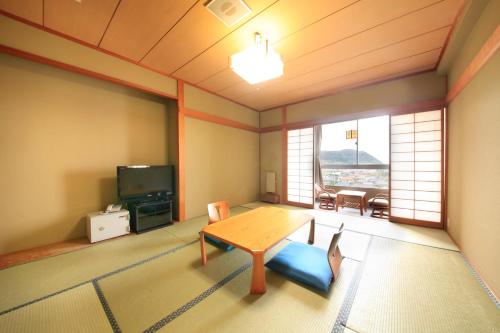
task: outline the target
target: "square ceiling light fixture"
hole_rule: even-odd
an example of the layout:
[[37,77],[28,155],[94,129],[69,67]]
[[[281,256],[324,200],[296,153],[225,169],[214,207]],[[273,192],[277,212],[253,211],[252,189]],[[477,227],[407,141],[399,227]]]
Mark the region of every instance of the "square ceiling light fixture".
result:
[[242,0],[212,0],[205,5],[207,9],[223,22],[226,26],[230,27],[234,25],[250,14],[252,12],[249,6]]
[[282,76],[284,65],[279,54],[274,51],[269,44],[268,40],[263,41],[260,33],[255,33],[255,45],[252,47],[231,56],[231,66],[232,70],[250,84],[255,84]]

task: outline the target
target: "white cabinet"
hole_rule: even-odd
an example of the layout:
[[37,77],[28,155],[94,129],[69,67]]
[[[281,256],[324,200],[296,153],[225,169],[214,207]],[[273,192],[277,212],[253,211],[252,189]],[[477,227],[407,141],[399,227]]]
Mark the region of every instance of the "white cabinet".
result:
[[121,210],[117,212],[106,213],[100,212],[91,213],[87,215],[87,236],[90,242],[92,243],[111,238],[116,237],[130,233],[130,218],[129,211],[125,210]]

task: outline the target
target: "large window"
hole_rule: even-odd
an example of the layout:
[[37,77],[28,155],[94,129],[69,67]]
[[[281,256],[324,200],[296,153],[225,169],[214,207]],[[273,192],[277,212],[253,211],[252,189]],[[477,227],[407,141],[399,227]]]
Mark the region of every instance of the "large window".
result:
[[389,140],[389,116],[383,116],[322,125],[322,133],[320,157],[323,183],[330,186],[373,188],[388,188]]

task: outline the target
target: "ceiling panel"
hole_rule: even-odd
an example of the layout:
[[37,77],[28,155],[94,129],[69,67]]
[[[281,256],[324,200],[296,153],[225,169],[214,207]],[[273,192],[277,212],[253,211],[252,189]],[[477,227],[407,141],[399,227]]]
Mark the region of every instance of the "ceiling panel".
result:
[[229,56],[242,50],[254,45],[253,37],[255,32],[261,32],[264,37],[268,38],[271,42],[278,40],[299,30],[335,12],[341,12],[353,4],[356,0],[340,0],[336,1],[328,0],[315,0],[313,7],[309,2],[301,0],[291,0],[287,1],[280,1],[271,6],[264,12],[251,20],[236,31],[225,38],[179,70],[173,74],[190,82],[197,83],[218,72],[226,68],[229,64]]
[[[102,41],[100,46],[105,49],[127,57],[133,60],[138,61],[143,58],[146,54],[183,16],[197,1],[195,0],[149,0],[145,1],[129,0],[122,0],[116,12]],[[162,61],[166,61],[170,57],[165,57]]]
[[252,8],[252,13],[240,23],[234,26],[229,28],[205,8],[202,2],[197,3],[189,12],[151,51],[141,62],[144,64],[167,73],[172,73],[216,43],[220,40],[256,15],[261,11],[274,3],[277,0],[253,0],[246,3]]
[[0,9],[17,16],[28,20],[41,25],[43,24],[43,0],[0,0]]
[[[80,2],[73,0],[0,0],[0,9],[55,30],[173,76],[254,108],[263,109],[317,96],[407,73],[435,67],[464,0],[319,0],[309,1],[297,0],[245,0],[252,10],[252,14],[233,27],[227,27],[205,8],[206,0],[84,0]],[[259,32],[272,43],[285,62],[285,73],[282,77],[255,85],[248,84],[229,68],[229,56],[254,45],[254,32]]]
[[[268,94],[285,94],[292,90],[313,84],[343,76],[386,63],[391,62],[441,48],[447,37],[450,28],[446,27],[399,43],[338,62],[303,74],[275,85],[266,87],[264,91]],[[245,95],[252,95],[256,98],[260,91],[244,94],[239,94],[229,95],[233,98],[238,98]]]
[[93,45],[98,45],[114,12],[119,1],[117,0],[84,0],[80,2],[72,0],[44,0],[44,26],[63,33]]
[[[349,36],[405,14],[411,11],[436,2],[436,0],[407,0],[401,1],[383,0],[375,1],[359,1],[343,9],[325,17],[330,11],[322,10],[319,16],[325,19],[310,19],[316,23],[305,26],[297,24],[292,20],[296,17],[308,17],[312,7],[309,2],[301,1],[280,2],[258,17],[250,22],[237,32],[226,38],[226,43],[219,43],[174,74],[188,81],[197,83],[222,70],[228,66],[228,56],[246,48],[240,41],[247,39],[256,31],[262,30],[262,27],[271,27],[264,30],[264,36],[274,33],[274,38],[270,38],[285,61],[289,58],[293,58],[304,53],[312,51],[320,47]],[[296,2],[292,6],[291,2]],[[330,0],[329,3],[335,3]]]
[[437,49],[429,52],[393,62],[381,65],[344,76],[322,82],[298,89],[287,92],[287,96],[280,96],[275,94],[264,96],[260,96],[256,102],[254,97],[242,96],[241,103],[249,103],[253,101],[252,105],[259,109],[267,109],[305,99],[315,96],[319,96],[345,89],[348,87],[353,87],[375,81],[383,80],[387,78],[401,75],[409,73],[415,73],[434,68],[436,62],[439,57],[441,49]]
[[397,19],[331,44],[327,46],[285,62],[285,74],[281,78],[254,85],[250,85],[241,79],[229,68],[199,83],[200,86],[219,93],[223,91],[228,95],[235,97],[244,94],[281,84],[302,74],[369,52],[437,30],[450,28],[454,18],[455,1],[444,1],[401,17]]

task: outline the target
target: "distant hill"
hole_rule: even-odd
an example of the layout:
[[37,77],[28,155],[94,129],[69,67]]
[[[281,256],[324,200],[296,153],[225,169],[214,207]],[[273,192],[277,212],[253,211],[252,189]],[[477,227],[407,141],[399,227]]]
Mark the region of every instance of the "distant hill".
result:
[[[322,163],[333,164],[355,164],[356,158],[356,150],[352,149],[343,149],[345,150],[333,151],[321,151],[320,155],[320,159]],[[382,162],[370,154],[360,150],[359,155],[359,161],[365,164],[382,164]]]

